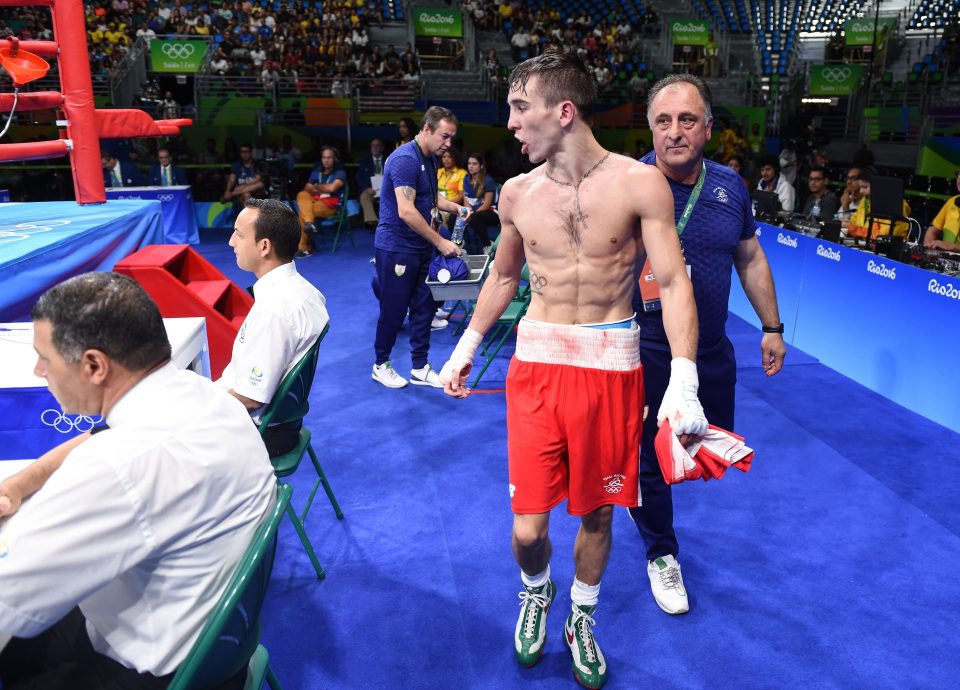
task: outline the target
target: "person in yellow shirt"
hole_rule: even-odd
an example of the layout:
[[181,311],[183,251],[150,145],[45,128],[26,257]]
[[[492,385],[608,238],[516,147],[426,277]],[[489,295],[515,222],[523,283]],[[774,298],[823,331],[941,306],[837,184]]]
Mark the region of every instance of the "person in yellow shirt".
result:
[[[870,214],[870,198],[872,173],[870,169],[863,169],[860,173],[859,183],[860,187],[861,201],[847,227],[848,236],[858,238],[867,238],[867,218]],[[890,224],[889,220],[874,219],[872,225],[872,229],[870,233],[870,238],[875,238],[879,235],[890,234]],[[909,232],[909,223],[902,221],[898,221],[894,224],[893,235],[906,238]],[[902,216],[910,216],[911,210],[909,205],[904,199]]]
[[[960,195],[956,195],[947,200],[925,233],[923,243],[926,248],[950,251],[960,251]],[[956,184],[960,192],[960,171],[957,171]]]
[[443,153],[437,173],[438,183],[438,192],[451,202],[457,204],[462,204],[463,196],[463,181],[467,173],[458,163],[459,153],[452,149]]

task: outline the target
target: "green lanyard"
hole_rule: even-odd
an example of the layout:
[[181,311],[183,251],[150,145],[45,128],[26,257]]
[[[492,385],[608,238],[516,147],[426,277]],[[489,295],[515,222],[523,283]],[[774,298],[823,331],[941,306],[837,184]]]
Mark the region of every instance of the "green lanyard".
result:
[[705,163],[702,163],[702,167],[696,184],[687,202],[683,213],[677,222],[676,227],[678,236],[682,235],[684,230],[697,202],[705,180],[705,174],[706,168]]

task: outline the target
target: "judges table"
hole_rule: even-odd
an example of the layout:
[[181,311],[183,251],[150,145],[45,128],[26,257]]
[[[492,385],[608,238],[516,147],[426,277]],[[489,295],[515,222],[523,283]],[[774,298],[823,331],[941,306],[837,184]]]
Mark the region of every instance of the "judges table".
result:
[[[88,431],[102,419],[79,415],[65,415],[48,389],[44,379],[36,377],[33,373],[37,358],[33,346],[33,323],[6,323],[0,325],[0,360],[5,364],[0,371],[0,462],[20,458],[34,458],[72,436]],[[205,320],[201,317],[163,319],[171,345],[173,361],[182,368],[189,368],[204,376],[210,377],[210,369]]]
[[[784,324],[786,341],[820,360],[824,364],[901,405],[955,431],[960,431],[960,367],[955,366],[957,345],[960,341],[960,278],[928,271],[854,248],[842,246],[758,222],[758,237],[770,263],[776,286],[780,316]],[[730,311],[756,325],[760,324],[737,279],[733,279],[730,302]],[[859,420],[856,409],[826,410],[824,414],[848,416],[852,430],[876,423],[896,424],[898,420]]]
[[199,244],[199,234],[191,188],[188,184],[163,187],[152,186],[138,187],[110,188],[106,190],[107,200],[126,199],[156,200],[161,202],[161,210],[166,244]]

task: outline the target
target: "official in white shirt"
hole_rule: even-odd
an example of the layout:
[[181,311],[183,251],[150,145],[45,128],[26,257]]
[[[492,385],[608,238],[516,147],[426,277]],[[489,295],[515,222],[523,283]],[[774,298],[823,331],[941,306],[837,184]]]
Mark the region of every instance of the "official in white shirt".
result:
[[[217,382],[244,404],[254,421],[258,423],[263,406],[271,401],[284,376],[295,366],[320,335],[329,320],[324,297],[314,286],[299,274],[293,260],[300,238],[300,225],[296,214],[280,201],[267,199],[249,199],[238,216],[229,243],[236,253],[238,267],[256,274],[257,280],[253,287],[255,302],[243,323],[234,342],[231,361]],[[264,437],[270,456],[275,457],[293,447],[299,435],[300,422],[288,425],[271,426]]]
[[[85,439],[36,475],[42,479],[32,486],[19,485],[20,498],[33,494],[0,530],[0,632],[15,636],[0,656],[0,679],[7,690],[26,688],[164,688],[193,644],[275,497],[275,478],[264,447],[244,408],[207,380],[170,362],[170,347],[158,308],[138,284],[127,277],[111,273],[88,273],[71,279],[47,291],[33,308],[37,375],[43,377],[65,412],[104,416],[109,428]],[[242,674],[225,687],[242,687]]]

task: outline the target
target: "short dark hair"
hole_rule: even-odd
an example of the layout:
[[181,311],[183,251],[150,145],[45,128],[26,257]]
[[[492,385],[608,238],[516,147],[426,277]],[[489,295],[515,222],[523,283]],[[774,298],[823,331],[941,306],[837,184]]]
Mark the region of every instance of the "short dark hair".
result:
[[293,259],[300,241],[301,231],[298,217],[291,209],[279,200],[250,198],[245,202],[244,207],[259,211],[255,221],[255,240],[269,239],[278,258],[283,261],[289,261]]
[[647,94],[647,110],[648,122],[652,121],[653,114],[650,106],[662,90],[681,84],[689,84],[696,89],[704,105],[705,117],[707,121],[713,120],[712,105],[712,93],[708,85],[698,76],[686,73],[670,74],[656,82]]
[[772,166],[779,175],[779,173],[781,168],[779,158],[771,154],[766,154],[758,157],[757,162],[758,169],[766,166]]
[[810,167],[808,175],[815,172],[822,174],[825,181],[830,178],[825,167],[817,165]]
[[248,142],[244,142],[239,145],[238,150],[240,149],[247,148],[252,150],[252,145]]
[[594,103],[597,97],[597,89],[595,80],[580,58],[576,54],[559,52],[547,52],[516,65],[510,73],[509,86],[510,91],[518,89],[525,94],[526,84],[533,75],[537,77],[539,89],[546,105],[552,107],[564,101],[571,101],[583,121],[589,123],[592,119]]
[[52,328],[52,342],[58,353],[69,363],[79,362],[85,350],[94,349],[102,351],[129,371],[145,371],[171,357],[171,348],[159,309],[143,288],[130,277],[110,272],[92,272],[75,276],[47,290],[34,305],[31,314],[32,320],[49,322]]
[[439,106],[430,106],[424,114],[421,126],[426,125],[433,133],[444,119],[456,125],[458,121],[454,113],[449,109]]
[[877,175],[877,170],[871,166],[861,167],[858,181],[870,183],[873,176]]

